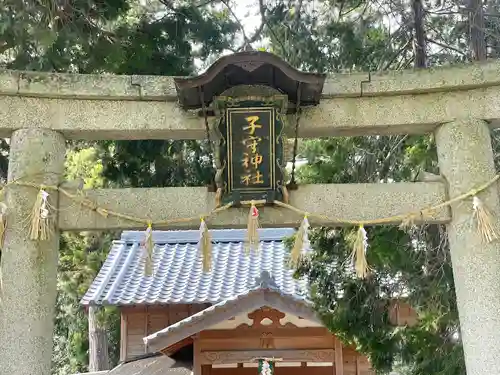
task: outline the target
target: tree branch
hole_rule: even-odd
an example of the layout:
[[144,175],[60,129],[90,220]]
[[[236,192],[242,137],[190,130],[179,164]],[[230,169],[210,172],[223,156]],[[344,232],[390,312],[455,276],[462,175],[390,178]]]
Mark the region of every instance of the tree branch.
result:
[[232,16],[238,25],[242,33],[242,35],[244,39],[245,45],[248,44],[249,40],[246,34],[243,26],[241,22],[229,4],[229,1],[225,0],[221,0],[221,2],[225,5]]
[[439,46],[443,48],[451,50],[460,54],[463,56],[467,56],[467,54],[460,50],[451,46],[447,45],[430,38],[426,38],[427,41],[434,44]]
[[264,0],[259,0],[259,7],[261,18],[261,24],[254,34],[249,40],[249,43],[253,43],[259,39],[263,31],[266,24],[266,14],[265,16],[266,9],[264,5]]

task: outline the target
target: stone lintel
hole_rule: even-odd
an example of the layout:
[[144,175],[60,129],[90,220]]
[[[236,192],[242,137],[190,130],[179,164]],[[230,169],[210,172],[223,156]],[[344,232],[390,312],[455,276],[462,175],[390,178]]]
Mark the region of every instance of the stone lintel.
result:
[[[48,128],[59,131],[68,139],[85,139],[89,140],[110,139],[202,139],[206,138],[204,120],[195,113],[183,111],[173,102],[105,100],[52,99],[9,96],[0,96],[0,137],[9,137],[13,130],[21,128]],[[323,99],[318,106],[303,111],[298,137],[307,138],[338,136],[380,135],[403,134],[423,134],[433,131],[441,124],[459,119],[472,117],[485,120],[494,128],[500,126],[500,107],[496,103],[500,103],[500,86],[483,89],[476,89],[467,91],[441,92],[418,95]],[[288,136],[294,136],[294,120],[292,115],[289,119]]]
[[[4,70],[0,72],[0,95],[13,95],[58,98],[69,98],[115,100],[140,100],[177,101],[177,94],[173,77],[157,76],[74,74],[13,71]],[[490,61],[418,70],[411,69],[394,72],[369,73],[364,72],[345,74],[332,74],[325,80],[322,98],[412,94],[440,91],[448,91],[481,88],[500,85],[500,61],[496,60]]]
[[496,59],[485,62],[479,62],[423,69],[413,69],[384,71],[371,74],[368,82],[363,82],[362,87],[362,96],[400,95],[405,94],[414,94],[444,91],[467,90],[478,88],[483,88],[500,85],[500,61]]
[[[291,191],[291,205],[312,213],[321,213],[331,217],[349,220],[367,220],[407,213],[443,202],[446,198],[444,184],[437,182],[418,183],[302,185],[297,191]],[[87,197],[104,208],[132,216],[157,221],[189,217],[197,217],[214,209],[214,193],[209,193],[205,187],[177,187],[171,188],[102,189],[84,191]],[[61,230],[73,231],[96,230],[121,230],[144,229],[146,225],[110,216],[104,218],[99,214],[86,208],[78,209],[78,204],[61,195],[60,202],[59,226]],[[260,207],[260,222],[263,227],[297,227],[302,219],[302,216],[287,209],[272,207]],[[230,209],[207,219],[210,228],[245,228],[247,224],[248,207]],[[422,218],[432,223],[447,223],[451,219],[448,210],[443,208],[432,215]],[[154,229],[199,229],[199,219],[186,223],[175,223]],[[311,223],[334,226],[334,222],[322,221],[310,216]]]

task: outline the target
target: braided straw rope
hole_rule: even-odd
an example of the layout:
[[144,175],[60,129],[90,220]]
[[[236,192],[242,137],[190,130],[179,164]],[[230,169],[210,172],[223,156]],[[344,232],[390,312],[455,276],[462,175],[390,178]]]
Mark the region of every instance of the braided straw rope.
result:
[[[349,225],[353,226],[368,225],[378,225],[392,223],[400,221],[403,222],[410,219],[432,213],[444,207],[450,206],[452,204],[475,196],[488,188],[500,179],[500,175],[496,175],[493,179],[484,184],[458,196],[438,204],[407,213],[386,217],[369,220],[358,221],[332,217],[318,213],[309,212],[280,201],[274,201],[274,205],[288,209],[301,215],[338,225]],[[232,202],[206,213],[199,214],[192,217],[176,218],[167,220],[153,221],[148,218],[138,217],[111,210],[101,206],[81,194],[73,194],[59,186],[52,185],[42,185],[44,190],[48,190],[57,191],[71,200],[80,205],[96,212],[104,217],[114,217],[137,223],[159,227],[179,223],[185,223],[197,221],[202,217],[207,218],[229,209],[233,206]],[[2,189],[12,185],[41,189],[41,185],[30,182],[13,181],[4,185]],[[252,201],[242,201],[241,204],[245,206],[249,206],[253,205],[257,206],[267,204],[266,200],[254,200]]]

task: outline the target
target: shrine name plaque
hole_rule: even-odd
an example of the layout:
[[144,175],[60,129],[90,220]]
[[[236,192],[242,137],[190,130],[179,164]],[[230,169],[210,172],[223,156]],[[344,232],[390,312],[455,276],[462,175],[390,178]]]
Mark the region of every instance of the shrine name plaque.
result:
[[218,128],[221,138],[219,153],[220,164],[224,166],[221,176],[223,187],[223,202],[236,202],[250,200],[261,200],[272,201],[276,199],[282,200],[282,187],[284,182],[283,155],[283,144],[284,112],[286,104],[286,96],[275,96],[264,100],[217,97],[217,107],[221,114]]

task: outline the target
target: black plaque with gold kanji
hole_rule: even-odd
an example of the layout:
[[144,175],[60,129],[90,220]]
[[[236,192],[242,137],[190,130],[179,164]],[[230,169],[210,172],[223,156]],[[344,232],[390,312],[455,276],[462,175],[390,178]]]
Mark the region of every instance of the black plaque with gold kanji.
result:
[[286,101],[284,97],[271,97],[266,100],[223,98],[217,98],[216,105],[220,112],[221,118],[218,129],[222,140],[220,144],[219,154],[220,162],[223,167],[222,179],[224,188],[223,202],[234,202],[250,200],[263,200],[272,201],[276,199],[281,200],[282,196],[281,190],[284,182],[283,163],[283,112]]

